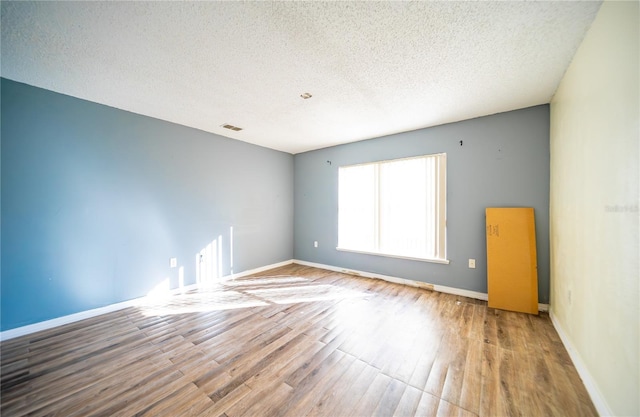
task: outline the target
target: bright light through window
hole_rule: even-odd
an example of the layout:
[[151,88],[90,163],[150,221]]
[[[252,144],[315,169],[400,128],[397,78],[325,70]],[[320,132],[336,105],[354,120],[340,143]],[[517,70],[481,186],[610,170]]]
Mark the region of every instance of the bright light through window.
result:
[[338,249],[343,250],[442,262],[446,262],[446,154],[436,154],[403,159],[340,167],[339,172],[339,236]]

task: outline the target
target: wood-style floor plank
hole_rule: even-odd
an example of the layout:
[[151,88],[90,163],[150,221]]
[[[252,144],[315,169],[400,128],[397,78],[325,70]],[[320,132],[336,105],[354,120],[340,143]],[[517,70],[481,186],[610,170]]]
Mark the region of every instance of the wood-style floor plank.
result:
[[381,397],[393,379],[381,373],[378,373],[360,400],[350,412],[344,414],[356,417],[359,416],[371,416],[381,400]]
[[316,401],[307,414],[307,416],[318,416],[329,415],[328,410],[338,404],[338,401],[344,397],[344,393],[349,391],[351,387],[367,366],[365,363],[359,360],[354,360],[351,365],[340,377],[337,381],[324,392],[320,399]]
[[213,417],[274,416],[532,416],[597,415],[587,393],[547,315],[534,316],[487,308],[486,302],[299,265],[290,265],[152,302],[0,343],[0,414],[15,416],[83,416],[90,415],[209,416]]
[[407,386],[397,406],[392,415],[395,417],[408,417],[412,416],[416,414],[416,410],[420,401],[423,392],[411,386]]

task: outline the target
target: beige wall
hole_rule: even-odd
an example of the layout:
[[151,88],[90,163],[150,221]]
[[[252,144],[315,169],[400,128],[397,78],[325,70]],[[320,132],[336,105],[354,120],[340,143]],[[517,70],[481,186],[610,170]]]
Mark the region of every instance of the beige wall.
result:
[[625,415],[640,415],[639,348],[640,311],[639,228],[639,118],[639,2],[612,2],[606,0],[579,48],[551,103],[551,193],[550,197],[551,269],[551,307],[552,317],[569,350],[600,412],[604,414]]

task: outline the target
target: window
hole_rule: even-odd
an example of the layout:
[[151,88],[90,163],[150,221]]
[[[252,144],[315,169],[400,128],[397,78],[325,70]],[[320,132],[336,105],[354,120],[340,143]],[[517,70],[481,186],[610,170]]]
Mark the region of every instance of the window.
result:
[[352,251],[447,263],[446,256],[446,154],[436,154],[417,157],[339,167],[338,250]]

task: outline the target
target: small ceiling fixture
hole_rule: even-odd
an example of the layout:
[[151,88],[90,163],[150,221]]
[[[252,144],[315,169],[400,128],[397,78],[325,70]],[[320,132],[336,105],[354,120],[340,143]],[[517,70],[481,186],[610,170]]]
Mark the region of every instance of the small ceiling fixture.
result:
[[300,97],[306,100],[307,99],[311,98],[313,96],[309,93],[304,93],[300,95]]
[[222,124],[221,127],[235,131],[239,131],[243,130],[242,128],[238,127],[228,124]]

